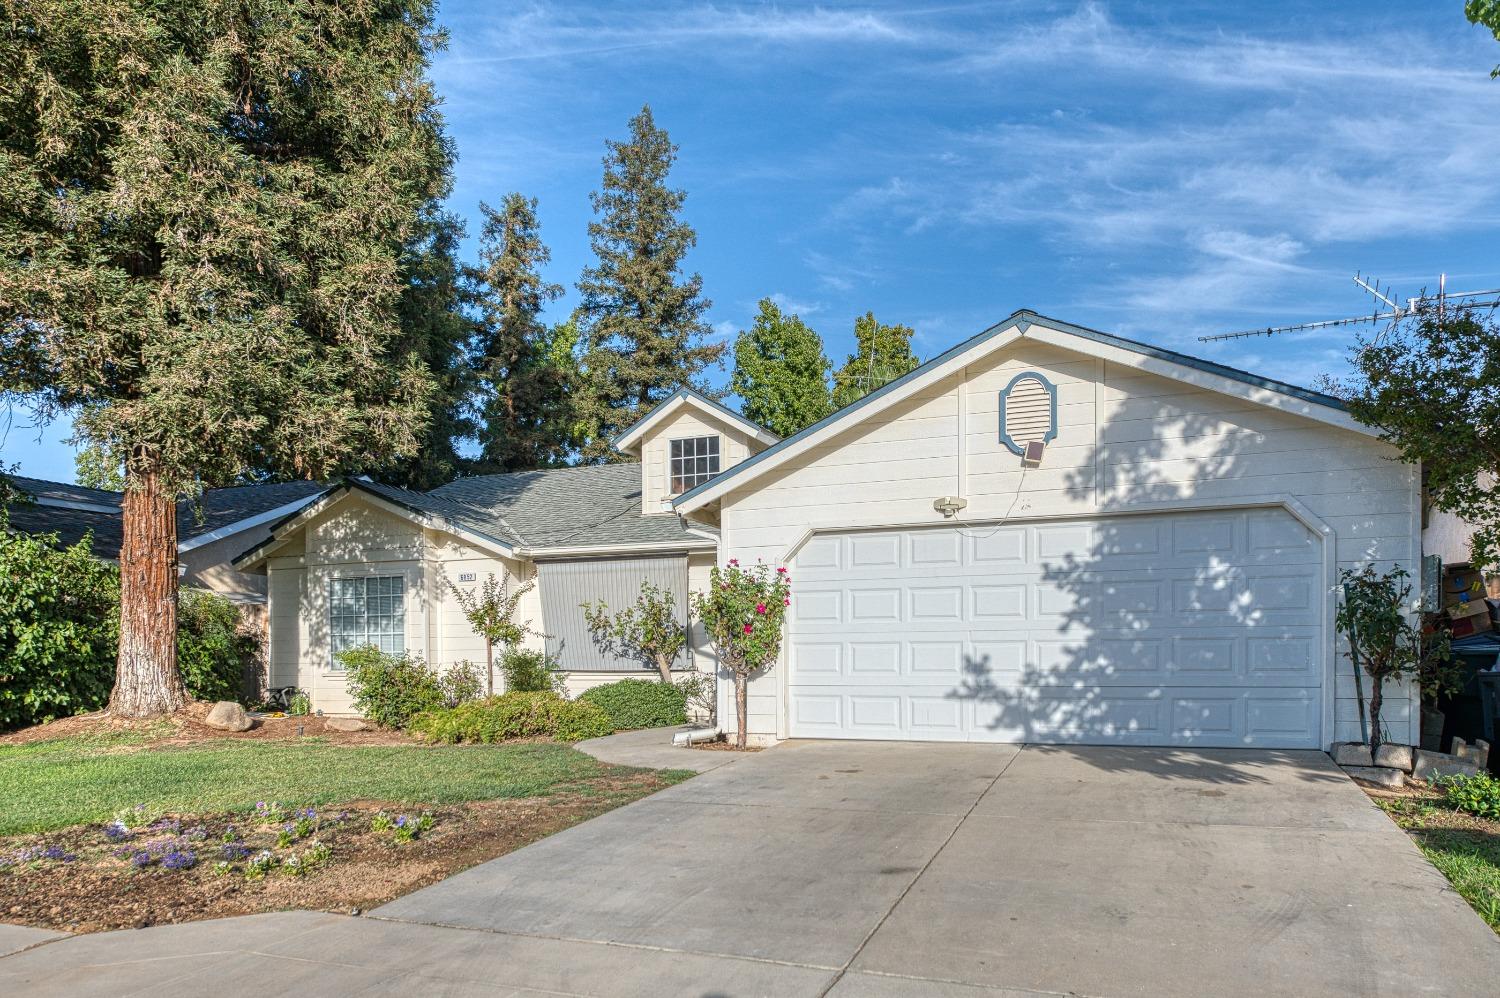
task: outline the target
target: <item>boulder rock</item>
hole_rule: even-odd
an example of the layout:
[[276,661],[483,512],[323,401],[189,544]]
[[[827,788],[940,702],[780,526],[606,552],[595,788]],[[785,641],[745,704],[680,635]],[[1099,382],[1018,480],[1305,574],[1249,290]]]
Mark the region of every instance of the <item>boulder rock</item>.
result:
[[352,717],[330,717],[325,719],[324,725],[328,729],[343,732],[355,732],[368,730],[369,726],[363,719]]
[[1341,766],[1361,766],[1368,767],[1374,765],[1371,750],[1368,744],[1361,742],[1340,742],[1333,746],[1332,756],[1335,763]]
[[1379,746],[1374,755],[1374,765],[1380,767],[1400,770],[1404,772],[1409,772],[1413,765],[1412,746],[1386,743]]
[[1475,775],[1480,772],[1480,767],[1472,762],[1453,755],[1419,749],[1415,752],[1412,775],[1415,780],[1430,780],[1436,776]]
[[245,710],[240,704],[230,701],[219,701],[213,706],[206,717],[204,723],[212,727],[227,731],[240,732],[250,729],[253,723]]
[[1388,768],[1359,766],[1343,766],[1344,771],[1354,779],[1387,789],[1402,789],[1405,784],[1405,774],[1400,770]]

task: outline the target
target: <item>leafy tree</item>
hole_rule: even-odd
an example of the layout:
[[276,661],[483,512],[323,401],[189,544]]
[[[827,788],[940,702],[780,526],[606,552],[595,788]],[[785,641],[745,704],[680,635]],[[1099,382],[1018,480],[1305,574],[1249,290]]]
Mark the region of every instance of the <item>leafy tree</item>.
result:
[[825,354],[821,338],[796,315],[785,316],[770,298],[759,302],[759,312],[751,329],[740,332],[734,344],[735,367],[731,379],[731,389],[741,397],[743,415],[784,438],[828,416],[833,410],[828,380],[831,365]]
[[0,390],[23,400],[43,421],[72,410],[79,440],[121,456],[125,464],[120,639],[111,711],[139,717],[177,709],[186,698],[176,659],[176,495],[255,472],[320,479],[419,449],[433,385],[421,358],[400,352],[406,341],[398,313],[404,289],[400,250],[417,231],[420,211],[444,191],[452,154],[424,71],[436,45],[430,0],[351,0],[337,5],[115,0],[34,0],[7,4],[0,31],[0,135]]
[[701,296],[701,276],[680,277],[683,258],[697,240],[693,228],[678,218],[686,193],[667,186],[667,176],[679,149],[655,123],[649,105],[630,120],[630,140],[607,142],[602,188],[590,196],[597,218],[588,228],[597,263],[585,270],[579,283],[582,382],[574,400],[588,435],[582,446],[583,459],[595,462],[618,459],[609,441],[684,384],[709,391],[698,379],[704,369],[718,363],[727,347],[706,342],[710,328],[702,316],[711,303]]
[[671,592],[648,582],[644,582],[634,604],[611,616],[609,609],[603,600],[581,605],[588,626],[597,645],[607,654],[611,653],[638,660],[657,669],[662,683],[672,683],[671,669],[686,644],[686,632],[679,618],[678,602]]
[[[1465,13],[1470,23],[1481,25],[1490,29],[1497,40],[1500,40],[1500,0],[1467,0],[1465,7]],[[1500,66],[1496,66],[1491,73],[1492,78],[1500,78]]]
[[774,573],[763,563],[748,569],[741,568],[737,560],[730,560],[725,567],[712,568],[708,589],[691,594],[694,613],[702,621],[718,655],[720,665],[730,670],[734,677],[737,724],[736,746],[742,749],[747,745],[747,708],[748,678],[755,672],[771,669],[779,654],[787,606],[790,602],[790,578],[785,568],[777,568]]
[[75,453],[75,482],[81,486],[112,491],[123,491],[125,484],[123,461],[117,461],[97,445],[91,444],[78,449]]
[[529,621],[516,621],[516,615],[522,598],[537,585],[535,577],[512,589],[512,577],[507,574],[503,580],[497,580],[493,572],[478,589],[464,590],[456,584],[449,583],[462,611],[475,632],[484,638],[486,650],[486,694],[494,695],[494,645],[499,644],[514,650],[528,635],[545,636],[531,629]]
[[855,320],[856,351],[834,375],[833,404],[835,408],[843,408],[884,385],[919,367],[920,362],[911,350],[910,342],[915,330],[905,325],[888,326],[878,323],[872,311]]
[[1360,378],[1343,393],[1352,416],[1382,431],[1382,438],[1397,446],[1404,460],[1421,465],[1429,499],[1439,509],[1452,512],[1474,527],[1471,559],[1479,570],[1500,566],[1500,432],[1500,326],[1467,314],[1438,318],[1435,314],[1398,329],[1387,336],[1359,343],[1352,360]]
[[444,211],[436,198],[422,209],[418,222],[402,250],[400,267],[403,289],[398,313],[403,337],[392,352],[417,357],[431,377],[434,388],[428,404],[429,419],[415,451],[393,462],[385,460],[363,469],[382,480],[424,491],[452,481],[464,465],[456,446],[476,433],[473,409],[474,378],[467,352],[475,334],[475,323],[468,313],[477,298],[472,276],[458,258],[458,247],[466,232],[460,218]]
[[1341,596],[1336,610],[1335,625],[1348,641],[1351,659],[1372,678],[1371,695],[1368,704],[1369,736],[1372,751],[1378,749],[1384,738],[1380,717],[1385,682],[1420,676],[1434,659],[1446,658],[1446,642],[1425,644],[1410,605],[1411,588],[1408,573],[1399,567],[1385,573],[1378,573],[1369,565],[1358,571],[1344,570],[1341,574]]
[[567,405],[572,363],[570,350],[563,356],[554,349],[552,332],[540,317],[545,305],[561,296],[563,288],[545,281],[538,272],[551,258],[540,237],[535,201],[513,192],[505,197],[498,211],[481,203],[485,221],[481,236],[480,303],[482,314],[473,362],[482,398],[483,429],[480,433],[480,455],[472,466],[481,473],[511,472],[560,465],[569,454],[571,435]]

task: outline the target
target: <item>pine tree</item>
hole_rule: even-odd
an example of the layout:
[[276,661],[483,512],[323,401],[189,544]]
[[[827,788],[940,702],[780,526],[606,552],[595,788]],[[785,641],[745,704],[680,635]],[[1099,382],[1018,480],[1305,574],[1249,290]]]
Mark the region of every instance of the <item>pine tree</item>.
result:
[[425,491],[454,480],[465,463],[457,450],[460,441],[476,435],[473,398],[475,379],[469,363],[469,349],[477,328],[469,312],[477,300],[473,277],[457,256],[465,232],[462,220],[443,210],[437,198],[425,207],[401,254],[401,271],[404,285],[399,312],[403,340],[393,352],[417,356],[432,378],[434,389],[429,401],[429,419],[415,453],[392,462],[387,460],[362,470],[381,480]]
[[404,289],[400,250],[416,232],[420,211],[444,191],[452,156],[425,69],[436,44],[430,0],[347,0],[339,5],[216,0],[6,0],[0,23],[0,94],[0,390],[22,399],[42,419],[73,409],[79,440],[121,456],[125,464],[120,642],[111,711],[141,717],[181,707],[185,694],[175,656],[177,564],[176,499],[179,492],[256,473],[323,478],[419,448],[433,385],[422,359],[407,355],[399,311]]
[[795,315],[786,316],[770,298],[760,300],[758,314],[751,329],[740,332],[734,344],[735,367],[731,379],[731,389],[741,397],[743,415],[785,438],[826,417],[832,410],[828,378],[831,365],[824,352],[822,339]]
[[498,211],[481,203],[485,221],[481,237],[481,268],[477,269],[482,317],[473,361],[481,397],[483,427],[479,432],[480,454],[471,469],[481,473],[508,472],[560,465],[569,454],[571,439],[570,417],[567,409],[571,375],[571,350],[560,355],[554,348],[553,333],[540,317],[545,305],[561,296],[563,288],[545,281],[538,271],[550,261],[550,254],[540,237],[535,201],[513,192],[505,197]]
[[836,408],[843,408],[919,366],[920,362],[911,350],[910,342],[915,330],[905,325],[882,326],[875,318],[871,311],[855,320],[856,351],[834,375],[833,403]]
[[677,389],[688,384],[707,391],[699,378],[704,369],[719,362],[727,346],[705,341],[710,329],[702,316],[711,303],[701,296],[701,276],[680,277],[684,256],[697,241],[693,228],[678,218],[686,193],[667,186],[667,176],[678,152],[665,131],[656,126],[648,105],[629,122],[631,136],[627,142],[607,141],[602,188],[590,196],[597,218],[588,228],[597,263],[584,271],[578,286],[583,298],[579,310],[583,383],[575,396],[579,419],[587,434],[582,447],[582,458],[593,461],[616,459],[609,440]]

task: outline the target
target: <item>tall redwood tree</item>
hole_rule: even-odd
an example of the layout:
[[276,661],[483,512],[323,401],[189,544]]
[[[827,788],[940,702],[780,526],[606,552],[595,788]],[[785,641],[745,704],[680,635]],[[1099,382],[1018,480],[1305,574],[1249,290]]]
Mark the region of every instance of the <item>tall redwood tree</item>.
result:
[[425,71],[438,37],[428,0],[347,0],[337,5],[278,0],[0,0],[0,391],[44,419],[70,413],[78,440],[122,459],[126,474],[119,658],[111,711],[132,717],[172,711],[186,699],[175,661],[177,496],[254,472],[319,478],[416,450],[433,381],[420,359],[405,352],[397,310],[403,286],[399,257],[423,206],[445,190],[451,155]]

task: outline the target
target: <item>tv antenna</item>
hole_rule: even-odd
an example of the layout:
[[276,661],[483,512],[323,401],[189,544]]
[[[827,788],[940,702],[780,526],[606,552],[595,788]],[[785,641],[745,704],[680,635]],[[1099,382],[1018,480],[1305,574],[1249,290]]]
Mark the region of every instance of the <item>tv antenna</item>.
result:
[[1447,292],[1445,275],[1440,275],[1437,295],[1429,295],[1424,291],[1420,296],[1406,298],[1403,304],[1388,286],[1382,287],[1380,281],[1368,279],[1358,272],[1353,279],[1356,284],[1375,299],[1376,309],[1370,314],[1201,336],[1199,342],[1211,342],[1348,326],[1364,323],[1394,323],[1413,317],[1435,316],[1440,323],[1449,312],[1465,312],[1500,308],[1500,288],[1461,292]]

